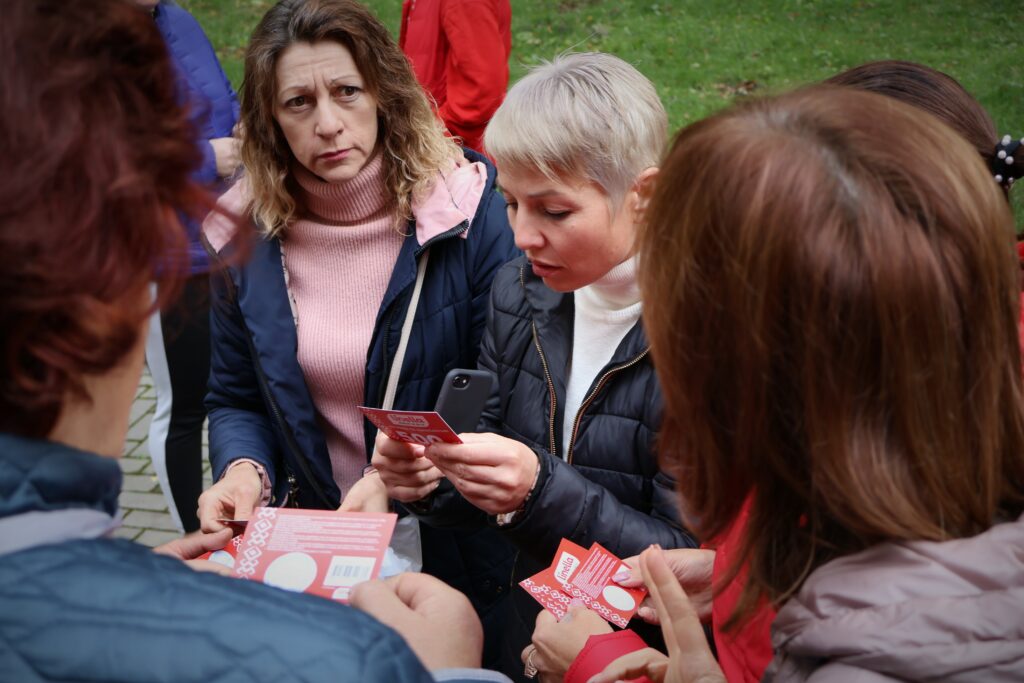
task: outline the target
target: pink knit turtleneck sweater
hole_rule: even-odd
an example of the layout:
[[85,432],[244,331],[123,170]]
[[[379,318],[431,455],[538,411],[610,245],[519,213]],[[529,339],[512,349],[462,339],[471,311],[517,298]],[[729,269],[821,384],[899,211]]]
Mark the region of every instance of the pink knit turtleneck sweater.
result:
[[362,417],[355,406],[363,404],[366,357],[377,313],[403,241],[394,224],[394,216],[386,208],[380,155],[376,156],[350,181],[328,184],[298,165],[293,171],[302,193],[303,217],[288,227],[282,246],[289,291],[296,319],[299,363],[312,396],[327,443],[334,478],[344,495],[360,477],[366,462]]

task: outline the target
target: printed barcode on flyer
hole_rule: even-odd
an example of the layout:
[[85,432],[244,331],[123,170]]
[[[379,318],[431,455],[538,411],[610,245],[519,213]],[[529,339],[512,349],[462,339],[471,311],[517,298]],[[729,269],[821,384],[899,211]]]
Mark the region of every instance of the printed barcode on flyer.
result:
[[376,561],[375,557],[345,556],[333,556],[324,581],[324,585],[330,587],[352,586],[370,578]]

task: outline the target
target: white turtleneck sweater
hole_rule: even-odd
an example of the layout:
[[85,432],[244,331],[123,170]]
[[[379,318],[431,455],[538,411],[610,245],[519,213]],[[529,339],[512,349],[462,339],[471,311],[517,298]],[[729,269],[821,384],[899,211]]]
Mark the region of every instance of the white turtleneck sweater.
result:
[[637,282],[637,258],[633,256],[615,267],[594,283],[575,291],[574,296],[575,308],[572,352],[567,384],[563,430],[562,457],[566,459],[577,414],[599,374],[611,359],[622,340],[639,319],[641,312],[640,292]]

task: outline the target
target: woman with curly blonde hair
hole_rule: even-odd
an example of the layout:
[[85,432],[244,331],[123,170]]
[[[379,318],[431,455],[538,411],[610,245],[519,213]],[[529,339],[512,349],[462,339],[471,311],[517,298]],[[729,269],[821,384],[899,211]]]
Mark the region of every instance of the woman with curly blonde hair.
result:
[[[493,273],[516,254],[503,200],[495,186],[495,169],[484,157],[461,149],[445,136],[407,62],[381,22],[355,0],[283,0],[268,11],[252,34],[241,93],[242,153],[245,173],[204,226],[211,247],[225,266],[211,285],[210,455],[216,484],[199,499],[199,514],[204,531],[218,530],[223,518],[245,519],[257,504],[323,508],[382,509],[387,501],[377,475],[368,468],[375,433],[356,408],[360,405],[429,410],[449,369],[475,366]],[[463,555],[446,532],[424,532],[424,568],[454,582],[465,581],[465,567],[454,559]],[[256,231],[236,230],[231,213],[250,218]],[[490,598],[469,593],[478,606]],[[231,257],[246,252],[244,264]]]

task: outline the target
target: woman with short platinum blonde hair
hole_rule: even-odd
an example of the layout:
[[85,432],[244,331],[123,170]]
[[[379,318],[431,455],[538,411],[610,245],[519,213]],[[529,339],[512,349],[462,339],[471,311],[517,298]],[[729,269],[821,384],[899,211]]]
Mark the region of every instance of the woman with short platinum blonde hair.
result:
[[[661,397],[642,324],[634,240],[666,138],[667,118],[652,84],[635,68],[611,54],[567,54],[532,71],[512,88],[488,127],[484,143],[499,167],[516,244],[527,256],[505,266],[494,279],[488,327],[482,343],[479,366],[493,374],[496,388],[475,434],[462,434],[463,445],[438,444],[422,449],[379,437],[373,461],[393,496],[409,503],[429,525],[492,526],[520,551],[512,585],[550,565],[563,537],[586,549],[596,542],[620,557],[634,555],[653,543],[672,548],[697,545],[680,521],[674,499],[672,479],[660,470],[653,449],[660,422]],[[505,635],[502,671],[511,676],[562,675],[566,669],[527,644],[540,608],[526,591],[513,591],[514,616]],[[404,476],[402,468],[422,455],[437,467],[434,481]],[[612,631],[599,617],[592,625],[595,634]]]

